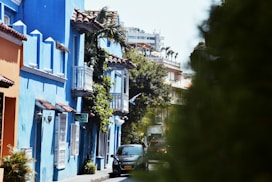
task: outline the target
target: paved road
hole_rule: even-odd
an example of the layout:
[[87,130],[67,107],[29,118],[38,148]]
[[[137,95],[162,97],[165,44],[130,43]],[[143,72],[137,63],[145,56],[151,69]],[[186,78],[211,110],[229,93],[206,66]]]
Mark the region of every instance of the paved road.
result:
[[102,182],[137,182],[131,178],[131,177],[127,175],[122,175],[124,176],[118,177],[110,178]]

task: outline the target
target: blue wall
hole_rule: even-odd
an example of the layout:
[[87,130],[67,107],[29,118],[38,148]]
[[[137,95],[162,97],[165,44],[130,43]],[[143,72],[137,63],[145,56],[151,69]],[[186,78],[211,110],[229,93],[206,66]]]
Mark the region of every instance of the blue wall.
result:
[[[58,112],[54,110],[43,110],[43,116],[49,115],[53,116],[52,122],[48,123],[41,119],[37,119],[36,114],[40,110],[35,105],[35,99],[39,98],[48,101],[55,106],[56,102],[60,102],[69,105],[81,113],[81,98],[73,97],[71,93],[72,85],[72,68],[74,64],[79,65],[83,65],[84,53],[84,36],[73,30],[70,21],[74,8],[82,9],[85,1],[69,0],[46,0],[40,1],[32,0],[22,1],[22,3],[19,8],[17,18],[25,24],[22,29],[15,26],[18,30],[22,30],[28,39],[24,44],[24,65],[20,74],[20,90],[18,132],[18,148],[32,148],[32,157],[37,158],[36,167],[33,163],[33,167],[37,172],[37,181],[50,181],[63,179],[77,175],[80,169],[82,161],[79,156],[70,156],[70,139],[71,123],[74,123],[73,114],[68,112],[67,136],[66,143],[66,165],[64,169],[55,169],[54,164],[55,132],[55,116]],[[69,53],[56,49],[56,40],[69,49]],[[75,52],[77,60],[72,60]],[[52,70],[52,73],[47,73],[48,68]],[[76,43],[77,50],[73,50]],[[64,73],[64,78],[59,74]],[[83,130],[81,126],[80,133]],[[37,68],[33,68],[36,64]]]
[[45,0],[41,1],[29,0],[25,0],[20,7],[20,12],[18,16],[19,19],[23,19],[28,28],[30,32],[36,29],[38,29],[43,33],[45,37],[52,36],[55,40],[66,43],[71,37],[69,36],[70,26],[68,23],[70,20],[74,7],[83,10],[84,8],[84,0],[79,1],[77,0]]
[[[55,106],[56,102],[60,102],[69,105],[77,110],[77,112],[81,112],[82,99],[79,97],[73,97],[71,93],[72,83],[72,69],[73,65],[82,66],[84,58],[84,35],[80,34],[72,28],[70,21],[75,7],[84,11],[84,1],[74,0],[44,0],[40,1],[34,0],[25,0],[19,5],[14,4],[9,0],[0,0],[1,4],[0,9],[2,19],[4,6],[15,12],[15,20],[14,28],[18,31],[26,35],[28,40],[24,44],[24,64],[20,73],[20,87],[18,131],[18,148],[32,149],[32,157],[37,159],[37,162],[31,166],[37,171],[36,181],[52,181],[72,177],[79,173],[85,159],[89,155],[94,162],[96,160],[97,136],[98,128],[96,124],[91,121],[86,124],[77,122],[80,127],[80,147],[79,156],[70,156],[70,135],[71,125],[74,121],[72,113],[68,113],[68,117],[66,147],[65,168],[57,170],[54,164],[55,133],[56,117],[57,111],[43,109],[43,117],[41,118],[37,117],[37,113],[41,110],[35,104],[35,100],[39,98],[47,101]],[[117,126],[115,123],[119,116],[114,116],[110,118],[113,124],[109,126],[110,132],[110,141],[109,154],[115,153],[117,147],[120,142],[120,136],[116,132],[121,130],[121,126]],[[101,40],[101,44],[108,52],[117,56],[122,57],[121,46]],[[69,49],[69,53],[56,49],[56,44],[56,40]],[[121,79],[118,78],[115,91],[120,91]],[[53,116],[52,122],[45,122],[44,117],[49,115]],[[114,71],[110,73],[113,80],[115,73]],[[112,164],[112,158],[109,158],[108,165]]]

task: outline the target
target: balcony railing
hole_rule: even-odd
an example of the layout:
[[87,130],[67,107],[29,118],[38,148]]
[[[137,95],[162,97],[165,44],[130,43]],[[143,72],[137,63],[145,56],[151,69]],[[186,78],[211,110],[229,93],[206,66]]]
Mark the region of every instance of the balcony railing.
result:
[[170,64],[175,66],[180,67],[180,63],[176,61],[174,61],[170,59],[161,57],[151,56],[148,55],[145,57],[155,62],[161,63],[165,63]]
[[120,114],[124,114],[129,112],[129,106],[128,95],[120,93],[111,93],[112,97],[111,108],[114,109],[115,113],[118,114],[118,113]]
[[73,69],[73,83],[72,87],[73,95],[76,96],[86,96],[91,94],[93,90],[92,91],[93,79],[93,68],[86,65],[82,66],[74,66]]

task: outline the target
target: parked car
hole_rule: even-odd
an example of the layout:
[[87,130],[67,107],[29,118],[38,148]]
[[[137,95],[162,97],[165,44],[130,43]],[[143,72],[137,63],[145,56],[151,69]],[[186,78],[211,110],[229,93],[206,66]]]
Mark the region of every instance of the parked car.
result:
[[110,156],[114,158],[112,166],[114,176],[119,176],[122,174],[128,174],[132,171],[136,169],[146,169],[147,165],[144,148],[144,146],[140,144],[125,144],[127,145],[122,145],[119,147],[118,148],[116,154]]
[[165,156],[164,156],[167,152],[168,145],[166,143],[165,139],[161,138],[154,138],[156,139],[151,139],[148,145],[147,150],[147,154],[148,158],[147,163],[147,170],[151,171],[155,170],[161,166],[167,166],[168,164],[166,160],[165,161]]
[[150,140],[147,150],[148,155],[149,159],[159,159],[162,155],[163,157],[163,154],[167,153],[167,146],[165,140],[165,139],[160,138],[158,139],[154,139]]

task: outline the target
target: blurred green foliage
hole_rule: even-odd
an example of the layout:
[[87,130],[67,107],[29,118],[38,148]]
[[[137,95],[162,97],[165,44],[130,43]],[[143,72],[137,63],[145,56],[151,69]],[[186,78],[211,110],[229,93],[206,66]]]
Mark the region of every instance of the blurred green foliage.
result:
[[[166,68],[161,65],[151,61],[147,59],[144,55],[140,53],[136,50],[131,50],[124,55],[128,58],[132,60],[131,61],[137,65],[137,68],[130,70],[129,74],[129,94],[131,98],[140,93],[141,93],[135,101],[135,105],[130,103],[129,108],[128,120],[122,125],[122,143],[138,143],[140,140],[142,143],[143,139],[144,133],[149,121],[148,122],[149,118],[143,118],[149,111],[149,113],[156,108],[164,108],[168,106],[170,101],[170,86],[165,84],[165,77],[167,76],[167,72]],[[156,112],[152,114],[157,114]]]
[[255,1],[251,0],[242,1],[234,0],[228,0],[221,5],[211,7],[209,18],[199,27],[205,41],[199,44],[192,53],[190,65],[195,72],[192,86],[184,96],[186,104],[176,108],[172,115],[169,132],[167,137],[170,147],[166,161],[170,164],[158,170],[144,175],[135,175],[141,181],[158,181],[164,182],[168,181],[183,182],[272,182],[272,131],[272,96],[272,62],[271,55],[272,44],[270,39],[272,30],[272,24],[270,19],[272,15],[272,1],[266,0]]

